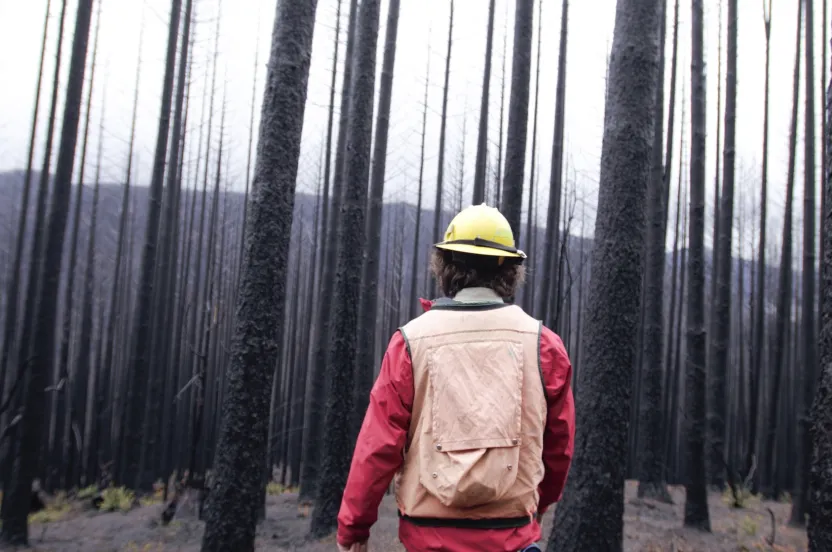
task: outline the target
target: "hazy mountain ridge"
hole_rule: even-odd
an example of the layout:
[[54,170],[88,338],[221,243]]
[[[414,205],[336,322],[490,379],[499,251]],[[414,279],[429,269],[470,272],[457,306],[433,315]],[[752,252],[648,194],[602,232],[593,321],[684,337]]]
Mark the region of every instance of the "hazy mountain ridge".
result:
[[[96,234],[96,284],[109,288],[116,252],[123,188],[122,183],[101,183]],[[413,240],[415,232],[416,207],[408,202],[385,203],[383,215],[379,289],[383,290],[388,277],[393,275],[395,256],[386,257],[387,248],[395,243],[397,233],[403,231],[402,273],[409,276],[413,260]],[[24,176],[22,171],[0,173],[0,283],[5,296],[8,276],[14,253],[13,239],[17,231]],[[134,184],[130,192],[130,222],[132,244],[128,243],[132,268],[128,272],[134,279],[139,267],[148,203],[148,187]],[[239,192],[224,192],[220,200],[220,224],[232,224],[232,231],[220,256],[229,267],[238,254],[244,195]],[[316,196],[299,192],[295,197],[293,236],[293,253],[297,246],[297,233],[303,228],[304,235],[303,250],[308,251],[315,221]],[[93,193],[92,185],[86,185],[82,198],[76,279],[82,278]],[[575,279],[581,264],[581,250],[585,258],[583,276],[587,282],[591,266],[592,238],[570,236],[568,247],[569,262]],[[544,227],[535,227],[536,240],[534,251],[530,251],[522,235],[520,245],[528,252],[531,259],[529,281],[539,288],[541,278],[537,277],[544,255],[543,247]],[[422,209],[418,262],[426,262],[432,240],[433,210]],[[28,261],[39,174],[33,173],[27,230],[27,243],[24,250],[24,266]],[[194,190],[184,190],[180,216],[180,237],[185,236]],[[751,296],[751,262],[743,259],[745,300]],[[77,188],[73,186],[71,210],[67,224],[66,241],[68,247],[73,224]],[[192,244],[196,243],[202,195],[200,190],[196,195],[197,202]],[[669,295],[672,257],[670,250],[667,254],[665,293]],[[419,292],[428,289],[426,282],[427,270],[420,267],[417,277]],[[777,266],[768,264],[769,289],[777,283]],[[449,210],[444,212],[440,227],[441,233],[454,214]],[[210,190],[206,198],[206,227],[213,194]],[[710,279],[710,251],[706,249],[706,279]],[[405,277],[402,285],[405,299],[409,293],[409,278]],[[65,248],[64,267],[69,260],[69,247]],[[578,300],[573,300],[572,311],[576,312]],[[738,263],[736,258],[734,276],[736,281]],[[384,267],[385,260],[391,265],[389,270]],[[432,198],[425,198],[425,203],[432,203]]]

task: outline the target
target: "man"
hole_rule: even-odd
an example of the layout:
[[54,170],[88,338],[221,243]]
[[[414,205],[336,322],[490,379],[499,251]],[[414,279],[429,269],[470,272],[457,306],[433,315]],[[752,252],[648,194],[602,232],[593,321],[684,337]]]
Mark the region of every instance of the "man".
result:
[[394,476],[399,517],[399,538],[409,552],[509,552],[541,550],[534,542],[541,539],[540,519],[550,505],[560,499],[571,461],[574,436],[574,405],[571,387],[571,365],[561,339],[518,307],[507,303],[524,277],[524,253],[517,249],[509,223],[497,209],[482,205],[466,208],[455,217],[432,254],[431,269],[445,297],[432,302],[423,301],[426,312],[400,329],[391,339],[360,431],[338,518],[338,550],[364,551],[384,493]]

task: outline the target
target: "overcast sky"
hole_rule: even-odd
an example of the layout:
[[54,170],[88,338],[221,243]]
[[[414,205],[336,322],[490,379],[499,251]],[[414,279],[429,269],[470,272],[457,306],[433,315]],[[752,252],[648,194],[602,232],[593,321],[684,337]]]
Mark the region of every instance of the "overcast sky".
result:
[[[93,98],[94,128],[105,106],[102,176],[111,181],[124,179],[137,61],[141,56],[135,179],[146,184],[155,141],[170,5],[170,0],[103,0],[99,45],[99,64]],[[402,0],[388,149],[386,198],[415,202],[419,162],[421,111],[428,60],[430,64],[429,110],[425,178],[426,205],[432,205],[435,188],[442,89],[450,4],[448,0]],[[568,179],[577,188],[577,216],[585,221],[583,233],[592,233],[603,127],[606,60],[614,26],[615,0],[573,0],[570,5],[566,121]],[[225,0],[221,5],[219,50],[212,143],[218,144],[220,105],[227,106],[225,137],[228,185],[239,190],[244,188],[252,90],[256,78],[255,116],[258,120],[276,0]],[[47,0],[0,1],[0,71],[5,86],[0,87],[0,171],[24,167]],[[467,130],[464,152],[465,204],[470,203],[485,47],[488,0],[456,0],[450,82],[446,181],[457,182],[464,134]],[[760,172],[765,48],[762,0],[740,0],[737,141],[738,214],[751,213],[756,199]],[[786,171],[797,0],[773,0],[770,162],[770,232],[779,235]],[[315,188],[325,133],[337,0],[319,0],[298,184],[299,192]],[[545,184],[539,199],[541,220],[545,215],[551,157],[561,6],[560,0],[543,0],[538,140],[539,176]],[[192,148],[196,146],[218,11],[218,0],[196,0],[197,22],[189,121]],[[507,28],[506,101],[508,105],[515,0],[497,0],[489,132],[491,161],[496,152],[504,42]],[[718,20],[719,0],[706,0],[706,64],[708,71],[708,210],[711,202],[715,165]],[[682,86],[689,92],[690,0],[681,1],[677,141],[680,128]],[[46,70],[39,139],[44,135],[54,64],[60,0],[52,0]],[[821,3],[816,2],[816,114],[820,123]],[[76,1],[69,0],[61,80],[65,83]],[[382,1],[378,62],[380,70],[388,1]],[[798,147],[797,208],[802,204],[802,156]],[[341,66],[349,0],[343,0]],[[91,131],[90,153],[97,150],[98,131]],[[532,96],[528,142],[531,156],[533,96]],[[537,5],[532,63],[537,55]],[[97,162],[91,154],[87,161],[89,175]],[[667,49],[670,53],[672,29],[669,25]],[[672,0],[667,18],[672,25]],[[259,48],[260,60],[255,69],[255,55]]]

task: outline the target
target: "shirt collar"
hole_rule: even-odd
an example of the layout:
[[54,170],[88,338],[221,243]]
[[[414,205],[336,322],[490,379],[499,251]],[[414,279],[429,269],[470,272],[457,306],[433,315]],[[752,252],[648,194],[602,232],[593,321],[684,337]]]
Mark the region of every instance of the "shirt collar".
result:
[[504,303],[504,301],[493,289],[482,287],[473,287],[460,290],[453,298],[454,301],[462,303],[496,303],[494,304]]

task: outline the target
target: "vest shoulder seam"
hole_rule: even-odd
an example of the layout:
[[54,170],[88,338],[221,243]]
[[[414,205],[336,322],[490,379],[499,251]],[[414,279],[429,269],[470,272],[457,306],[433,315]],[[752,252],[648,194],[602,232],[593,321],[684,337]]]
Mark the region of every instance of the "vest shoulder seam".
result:
[[537,351],[538,369],[541,381],[542,389],[545,400],[548,408],[549,396],[546,387],[546,383],[543,371],[541,354],[542,338],[542,333],[543,325],[542,321],[538,321]]

